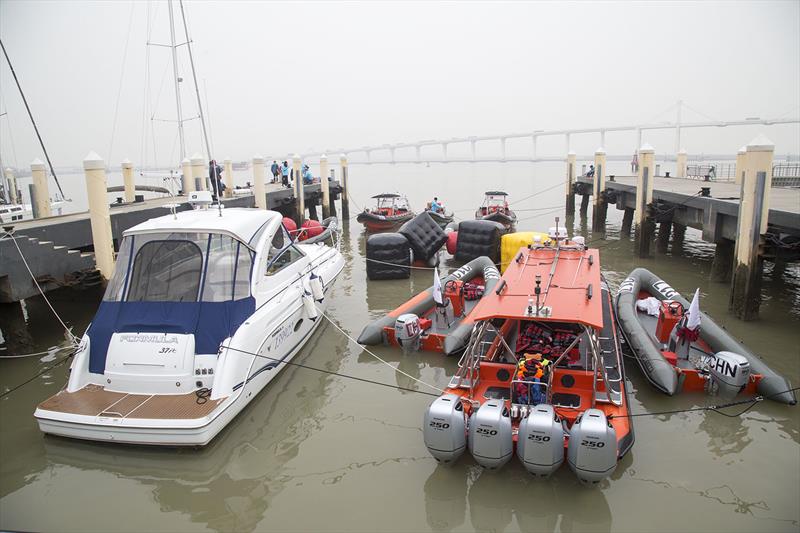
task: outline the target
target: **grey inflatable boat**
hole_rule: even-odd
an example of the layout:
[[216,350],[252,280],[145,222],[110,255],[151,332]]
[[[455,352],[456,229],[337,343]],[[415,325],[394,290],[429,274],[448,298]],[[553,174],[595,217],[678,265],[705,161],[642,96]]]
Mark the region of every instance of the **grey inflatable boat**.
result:
[[444,298],[442,304],[434,302],[433,287],[428,288],[386,315],[373,321],[364,328],[358,338],[359,344],[372,345],[384,344],[400,346],[407,351],[425,350],[442,352],[446,355],[456,354],[465,348],[475,323],[468,315],[482,296],[467,293],[474,290],[464,284],[471,282],[484,287],[482,295],[486,295],[493,290],[500,279],[500,273],[489,257],[481,256],[467,263],[441,280]]
[[[620,285],[616,301],[618,324],[629,346],[635,355],[645,376],[657,388],[670,396],[682,391],[713,390],[729,394],[757,394],[769,399],[788,404],[796,404],[796,397],[788,380],[774,371],[762,360],[701,311],[699,333],[686,331],[686,313],[690,303],[665,282],[647,269],[637,267]],[[649,312],[637,309],[637,302],[640,309],[650,307]]]

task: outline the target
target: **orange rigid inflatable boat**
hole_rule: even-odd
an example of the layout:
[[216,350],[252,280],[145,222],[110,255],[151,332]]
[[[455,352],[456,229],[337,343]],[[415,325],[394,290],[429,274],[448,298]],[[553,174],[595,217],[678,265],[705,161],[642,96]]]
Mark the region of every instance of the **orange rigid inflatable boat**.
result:
[[515,453],[528,471],[538,476],[550,476],[565,460],[583,483],[594,484],[613,473],[619,460],[632,447],[634,439],[628,395],[610,292],[601,275],[598,250],[585,248],[582,238],[567,242],[565,228],[551,228],[552,243],[522,247],[496,286],[468,315],[475,325],[456,372],[443,395],[432,402],[424,416],[424,441],[430,453],[441,463],[454,463],[468,447],[476,462],[489,469],[501,468]]

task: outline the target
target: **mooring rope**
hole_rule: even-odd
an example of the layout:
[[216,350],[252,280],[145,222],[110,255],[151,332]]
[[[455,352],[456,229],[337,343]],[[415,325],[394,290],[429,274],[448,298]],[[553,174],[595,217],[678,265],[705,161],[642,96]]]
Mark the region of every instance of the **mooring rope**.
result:
[[32,271],[21,249],[12,234],[13,230],[10,231],[5,231],[4,236],[11,236],[11,240],[16,248],[21,258],[23,263],[26,268],[38,291],[53,314],[64,329],[70,341],[77,347],[79,340],[67,326],[54,308],[42,289]]

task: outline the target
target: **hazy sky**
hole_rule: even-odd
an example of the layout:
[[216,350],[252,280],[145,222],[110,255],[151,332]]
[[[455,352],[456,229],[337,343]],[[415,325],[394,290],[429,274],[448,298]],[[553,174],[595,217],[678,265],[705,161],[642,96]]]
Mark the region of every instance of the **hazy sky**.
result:
[[[800,115],[800,1],[778,2],[360,2],[185,2],[204,106],[208,102],[214,156],[247,159],[256,153],[269,154],[458,136],[673,120],[675,102],[682,98],[694,111],[684,110],[684,121]],[[93,149],[114,165],[127,156],[137,164],[169,163],[180,160],[175,125],[164,121],[176,118],[169,48],[146,46],[146,41],[169,43],[167,3],[162,1],[69,2],[1,0],[0,34],[17,72],[55,165],[76,165]],[[0,148],[5,164],[25,166],[41,152],[4,59],[0,71],[0,124]],[[800,127],[792,126],[685,131],[682,144],[691,152],[733,152],[761,131],[775,141],[778,153],[800,152]],[[179,50],[184,116],[193,117],[197,109],[185,47]],[[607,150],[627,154],[635,148],[632,134],[608,134]],[[658,152],[674,151],[672,132],[645,134]],[[187,152],[204,151],[196,121],[187,123]],[[594,151],[600,140],[589,136],[572,139],[577,151]],[[541,141],[541,152],[563,153],[563,140]]]

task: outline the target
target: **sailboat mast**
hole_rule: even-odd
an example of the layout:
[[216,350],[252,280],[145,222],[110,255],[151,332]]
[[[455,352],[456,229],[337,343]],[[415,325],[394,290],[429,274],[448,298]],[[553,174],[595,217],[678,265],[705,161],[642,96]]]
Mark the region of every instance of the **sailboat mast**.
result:
[[168,6],[170,26],[170,34],[172,55],[173,71],[176,99],[177,116],[178,130],[181,154],[180,153],[180,160],[187,156],[185,145],[181,102],[177,58],[177,48],[175,40],[175,35],[173,9],[172,0],[168,0]]
[[[192,50],[184,9],[183,0],[179,0],[180,7],[187,47],[192,73],[198,108],[205,145],[209,160],[213,159],[210,146],[209,139],[204,116],[201,98],[200,96]],[[218,189],[218,177],[216,174],[216,165],[214,165],[212,171],[214,175],[209,176],[212,182],[212,186],[218,199],[218,203],[221,203],[220,192]],[[221,210],[221,205],[218,206]]]
[[183,0],[179,0],[187,47],[192,73],[201,125],[207,153],[211,159],[211,153],[209,139],[207,132],[201,99],[198,86],[190,38],[188,32],[188,27],[186,21],[185,13],[183,4]]
[[2,50],[13,77],[15,81],[33,126],[41,147],[49,166],[52,175],[58,188],[60,194],[62,198],[65,198],[64,194],[50,159],[43,142],[37,126],[20,84],[1,39],[0,40],[0,47]]

